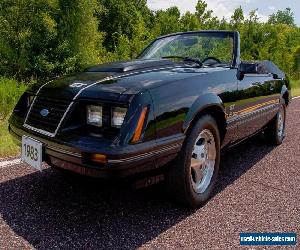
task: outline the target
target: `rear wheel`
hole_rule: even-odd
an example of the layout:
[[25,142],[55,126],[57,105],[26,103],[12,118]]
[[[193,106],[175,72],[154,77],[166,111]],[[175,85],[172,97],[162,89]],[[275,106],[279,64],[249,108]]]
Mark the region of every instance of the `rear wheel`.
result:
[[211,195],[218,175],[220,158],[220,138],[217,123],[210,115],[205,115],[198,120],[187,137],[180,153],[170,168],[166,178],[167,187],[171,195],[178,200],[192,207],[197,207],[205,203]]
[[283,142],[285,135],[285,130],[286,110],[286,106],[283,104],[282,104],[279,109],[275,117],[270,123],[267,127],[265,131],[264,131],[267,142],[273,145],[279,145]]

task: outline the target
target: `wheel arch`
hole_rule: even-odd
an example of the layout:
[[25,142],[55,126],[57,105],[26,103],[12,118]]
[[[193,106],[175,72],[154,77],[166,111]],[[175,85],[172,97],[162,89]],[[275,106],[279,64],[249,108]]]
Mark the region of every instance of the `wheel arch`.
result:
[[190,109],[188,113],[184,122],[183,128],[184,134],[188,134],[193,126],[198,121],[200,117],[207,114],[210,115],[216,120],[220,134],[221,144],[225,137],[226,131],[226,115],[224,106],[222,100],[217,95],[211,94],[209,94],[204,96],[200,96],[194,103]]

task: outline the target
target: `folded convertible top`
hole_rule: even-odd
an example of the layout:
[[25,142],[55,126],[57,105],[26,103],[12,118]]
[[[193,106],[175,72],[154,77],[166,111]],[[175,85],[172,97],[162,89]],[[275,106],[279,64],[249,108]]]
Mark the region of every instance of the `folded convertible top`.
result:
[[274,75],[274,78],[284,78],[285,76],[284,72],[279,69],[277,65],[276,65],[272,62],[267,60],[263,60],[265,61],[256,62],[257,66],[257,72],[260,74],[268,74],[270,73]]

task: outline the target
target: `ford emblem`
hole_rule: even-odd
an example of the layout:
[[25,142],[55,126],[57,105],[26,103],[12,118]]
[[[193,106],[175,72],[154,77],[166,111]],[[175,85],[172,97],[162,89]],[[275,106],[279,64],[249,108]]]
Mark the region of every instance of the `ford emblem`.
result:
[[42,109],[40,112],[40,114],[44,117],[48,116],[49,112],[49,110],[47,109]]

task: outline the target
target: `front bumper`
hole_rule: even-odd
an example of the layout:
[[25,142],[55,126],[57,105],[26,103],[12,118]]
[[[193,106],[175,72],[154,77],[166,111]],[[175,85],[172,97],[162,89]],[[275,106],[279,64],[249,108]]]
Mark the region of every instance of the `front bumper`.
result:
[[[82,139],[79,141],[75,141],[69,140],[68,142],[46,137],[38,135],[28,129],[16,127],[11,124],[9,126],[9,131],[16,141],[20,145],[22,136],[26,135],[43,143],[43,160],[52,167],[61,168],[84,175],[96,177],[123,177],[140,173],[151,171],[159,168],[176,157],[181,148],[185,135],[173,136],[163,140],[140,143],[135,145],[117,146],[112,146],[100,140],[95,143],[88,142],[88,139]],[[91,163],[85,156],[91,153],[97,153],[107,155],[107,164],[99,164]]]

